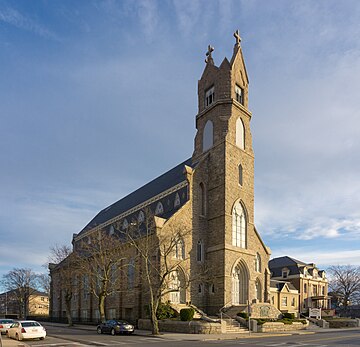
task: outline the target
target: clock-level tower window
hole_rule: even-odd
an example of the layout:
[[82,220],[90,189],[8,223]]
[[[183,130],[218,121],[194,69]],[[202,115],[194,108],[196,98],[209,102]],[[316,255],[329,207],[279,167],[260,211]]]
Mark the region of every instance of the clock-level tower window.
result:
[[207,107],[214,103],[215,99],[215,93],[214,86],[210,88],[205,92],[205,107]]
[[243,89],[237,85],[235,85],[235,88],[236,100],[243,105],[244,103],[244,96]]

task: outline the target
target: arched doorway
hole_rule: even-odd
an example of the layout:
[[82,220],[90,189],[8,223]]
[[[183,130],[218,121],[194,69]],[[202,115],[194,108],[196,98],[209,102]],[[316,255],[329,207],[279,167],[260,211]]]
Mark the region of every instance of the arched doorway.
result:
[[248,299],[249,276],[247,266],[241,261],[233,268],[232,275],[232,304],[235,305],[246,304]]

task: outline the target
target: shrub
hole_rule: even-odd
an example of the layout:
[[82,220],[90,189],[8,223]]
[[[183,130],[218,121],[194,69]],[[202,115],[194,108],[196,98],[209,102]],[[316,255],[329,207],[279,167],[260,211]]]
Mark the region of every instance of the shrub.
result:
[[256,319],[258,325],[262,325],[267,322],[265,321],[267,320],[262,319]]
[[240,318],[248,319],[249,318],[248,313],[244,312],[240,312],[236,314],[238,315],[236,316],[242,317]]
[[193,319],[195,311],[193,308],[185,308],[180,310],[180,317],[181,321],[191,321]]
[[293,313],[283,313],[283,318],[286,319],[291,319],[291,320],[295,319],[295,314]]
[[[159,320],[161,320],[171,318],[175,318],[179,316],[178,312],[171,307],[169,303],[160,303],[157,309],[156,315]],[[150,315],[150,309],[149,305],[146,305],[145,307],[147,315]]]

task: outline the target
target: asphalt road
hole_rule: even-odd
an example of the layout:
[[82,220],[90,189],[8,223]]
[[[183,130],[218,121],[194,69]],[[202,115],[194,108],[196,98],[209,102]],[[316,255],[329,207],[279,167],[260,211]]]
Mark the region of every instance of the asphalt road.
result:
[[[58,327],[47,327],[48,335],[44,341],[26,341],[27,345],[41,347],[69,347],[74,346],[79,347],[84,346],[106,346],[110,347],[115,346],[143,347],[147,346],[174,347],[180,347],[184,346],[188,347],[221,346],[232,347],[239,346],[274,347],[338,347],[351,347],[360,346],[360,330],[339,331],[313,334],[305,334],[286,336],[262,337],[246,337],[235,340],[219,340],[191,341],[187,334],[187,341],[181,340],[172,340],[164,336],[160,337],[156,337],[140,335],[121,335],[117,336],[103,335],[99,335],[95,332],[83,330]],[[203,338],[211,339],[211,335],[207,335]]]

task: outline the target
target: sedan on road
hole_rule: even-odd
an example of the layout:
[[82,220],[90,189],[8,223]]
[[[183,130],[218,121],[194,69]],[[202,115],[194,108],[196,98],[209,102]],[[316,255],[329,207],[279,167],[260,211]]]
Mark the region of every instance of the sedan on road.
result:
[[38,338],[42,341],[46,336],[46,331],[44,327],[39,323],[36,321],[28,320],[24,320],[22,321],[18,321],[13,323],[6,333],[9,338],[14,338],[20,341],[20,340],[27,339],[34,339]]
[[10,326],[15,322],[13,319],[0,319],[0,333],[2,334],[6,334],[7,329],[11,327]]
[[97,326],[97,332],[98,334],[109,333],[112,335],[121,334],[132,334],[134,331],[134,326],[123,320],[108,320],[104,323],[102,323]]

